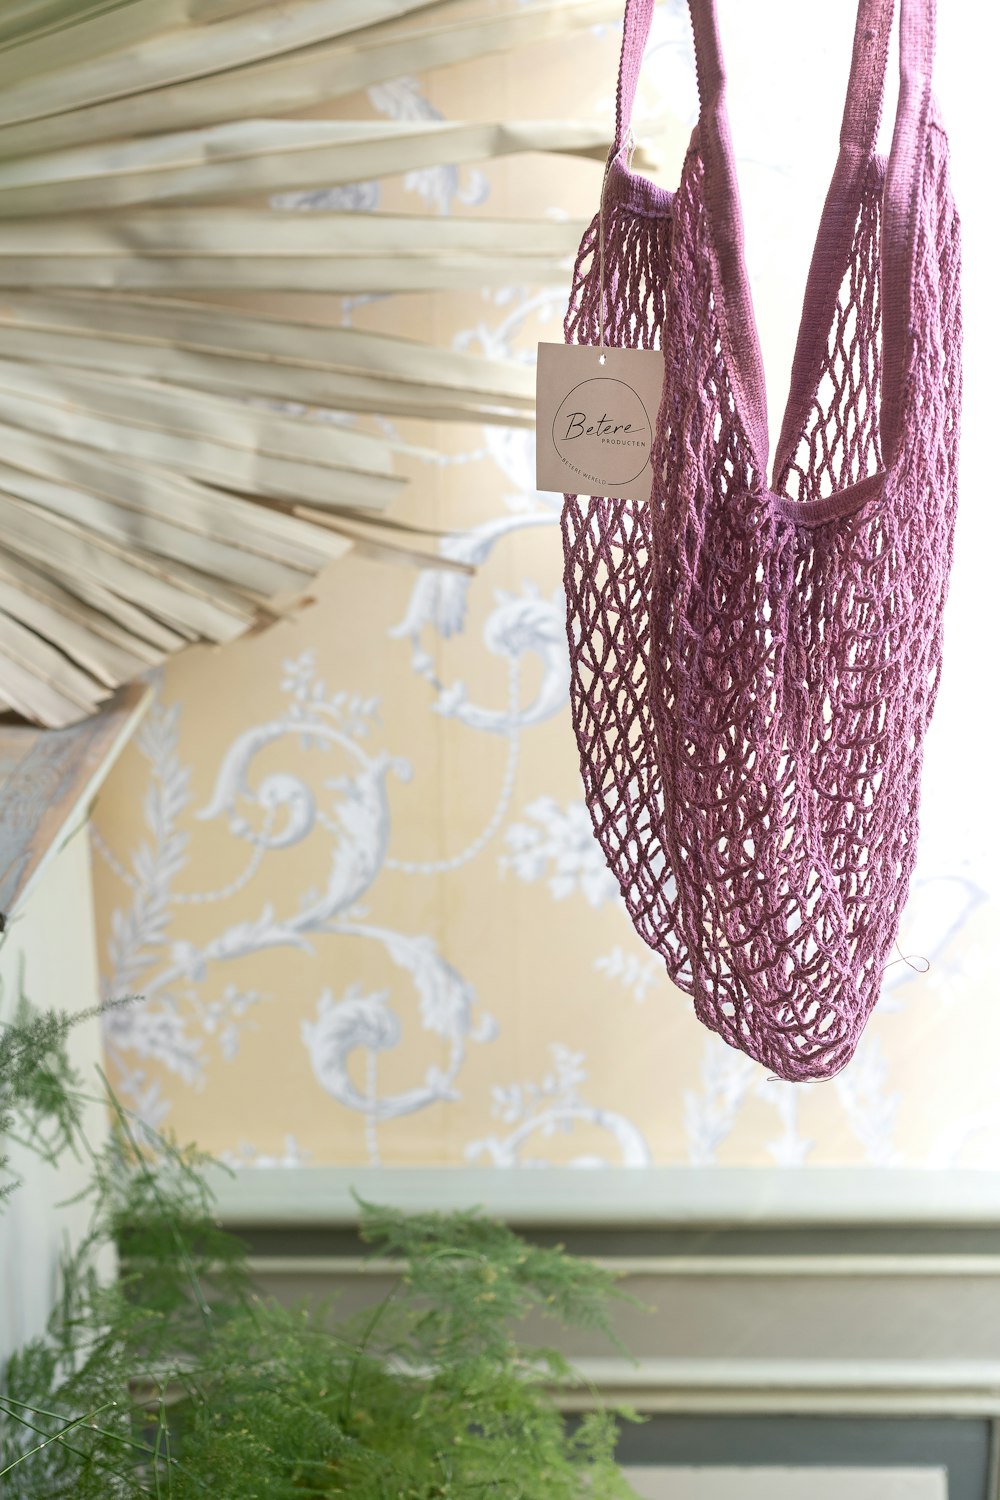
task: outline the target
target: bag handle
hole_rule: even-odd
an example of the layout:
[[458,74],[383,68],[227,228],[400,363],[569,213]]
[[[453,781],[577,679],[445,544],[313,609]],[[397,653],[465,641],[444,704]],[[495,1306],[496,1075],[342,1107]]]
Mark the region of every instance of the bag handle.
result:
[[881,436],[883,463],[894,464],[901,436],[901,418],[908,343],[916,228],[916,199],[924,157],[923,143],[933,108],[932,77],[935,39],[935,0],[902,0],[899,43],[900,61],[900,89],[883,200],[881,288],[883,329]]
[[625,143],[631,121],[638,81],[653,17],[655,0],[626,0],[623,27],[623,35],[618,78],[616,112],[616,129],[612,155],[617,155]]
[[[842,150],[870,154],[880,121],[895,0],[860,0],[841,135]],[[626,0],[617,91],[615,153],[625,144],[631,122],[640,72],[657,0]],[[901,0],[900,61],[901,94],[922,93],[930,84],[933,64],[935,33],[934,0]],[[715,0],[689,0],[702,115],[719,105],[725,79]]]
[[[639,77],[657,0],[626,0],[617,92],[616,127],[613,154],[617,154],[626,142],[631,121]],[[725,81],[715,0],[689,0],[694,37],[695,56],[702,115],[720,103]]]
[[[826,341],[853,235],[862,177],[873,154],[882,108],[895,0],[860,0],[840,140],[840,151],[821,218],[808,277],[784,417],[775,456],[774,485],[780,486],[792,462],[826,352]],[[881,287],[882,303],[882,406],[880,428],[883,462],[891,465],[897,441],[912,269],[912,223],[915,185],[920,169],[919,144],[930,103],[935,36],[935,0],[901,0],[899,43],[900,88],[883,200]]]
[[[734,394],[765,482],[769,447],[764,373],[743,251],[743,225],[725,97],[726,78],[715,0],[689,0],[700,102],[698,131],[705,163],[706,201],[711,223],[721,331],[735,387]],[[809,401],[808,374],[825,349],[827,303],[840,287],[832,282],[844,267],[837,239],[852,230],[850,197],[873,151],[881,115],[895,0],[859,0],[851,67],[841,130],[841,149],[814,250],[775,470],[777,480],[795,437],[798,408]],[[930,105],[935,35],[935,0],[900,0],[899,64],[900,88],[884,199],[882,288],[883,306],[882,438],[884,459],[889,459],[896,445],[909,306],[914,186],[919,170],[919,143]],[[615,140],[609,163],[618,157],[628,137],[640,71],[656,0],[626,0],[618,83]]]
[[[715,280],[724,291],[718,307],[720,330],[735,391],[754,453],[762,456],[765,471],[768,447],[763,367],[744,259],[744,232],[732,144],[725,101],[726,77],[715,0],[689,0],[700,105],[698,130],[705,166],[705,192],[710,221]],[[638,79],[653,16],[655,0],[626,0],[618,86],[615,142],[608,162],[616,161],[628,138]]]
[[[895,7],[894,0],[860,0],[856,25],[851,68],[841,134],[841,150],[870,156],[879,125],[888,63],[889,40]],[[935,0],[901,0],[899,50],[900,95],[897,111],[897,121],[915,98],[920,99],[930,90],[935,43]]]

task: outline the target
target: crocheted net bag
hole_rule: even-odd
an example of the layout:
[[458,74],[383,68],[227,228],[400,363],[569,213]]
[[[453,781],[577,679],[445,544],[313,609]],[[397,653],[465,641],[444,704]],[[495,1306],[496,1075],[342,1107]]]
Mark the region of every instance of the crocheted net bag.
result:
[[[960,389],[959,225],[949,186],[947,144],[930,87],[935,8],[929,0],[902,0],[899,103],[889,159],[875,153],[893,13],[892,0],[861,0],[839,151],[811,262],[785,414],[770,483],[763,369],[749,292],[714,0],[690,0],[701,106],[676,193],[665,192],[628,168],[627,131],[654,0],[627,0],[616,128],[601,206],[581,243],[565,325],[566,342],[586,344],[607,344],[665,350],[664,381],[652,452],[651,501],[565,496],[563,523],[573,719],[593,825],[636,927],[708,1027],[788,1081],[832,1077],[853,1055],[893,950],[915,856],[922,749],[940,678],[942,612],[951,565]],[[604,220],[604,307],[597,241]]]

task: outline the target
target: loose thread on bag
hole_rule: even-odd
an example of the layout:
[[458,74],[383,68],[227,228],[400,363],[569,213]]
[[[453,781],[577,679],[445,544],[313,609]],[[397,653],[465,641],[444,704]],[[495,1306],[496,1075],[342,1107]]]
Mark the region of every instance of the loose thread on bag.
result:
[[889,961],[883,968],[883,973],[899,962],[903,962],[916,973],[925,974],[931,969],[931,962],[928,957],[917,954],[910,955],[904,954],[897,940],[895,946],[899,956],[895,959]]
[[[904,963],[916,973],[922,975],[928,974],[932,966],[931,961],[927,956],[916,954],[905,954],[901,948],[897,939],[895,946],[899,956],[883,966],[883,973],[900,962]],[[786,1081],[775,1075],[767,1077],[767,1083],[778,1083]]]
[[[923,975],[929,972],[932,966],[929,958],[923,955],[915,954],[905,954],[901,948],[897,939],[895,946],[899,956],[883,966],[883,973],[900,962],[904,963],[916,973]],[[769,1083],[774,1083],[786,1081],[773,1074],[765,1080]]]

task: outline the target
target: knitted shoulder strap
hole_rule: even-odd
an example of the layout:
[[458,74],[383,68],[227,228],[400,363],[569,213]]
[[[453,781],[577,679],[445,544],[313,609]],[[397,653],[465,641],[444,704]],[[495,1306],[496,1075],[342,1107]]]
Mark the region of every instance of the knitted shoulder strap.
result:
[[935,35],[935,0],[903,0],[900,27],[900,91],[883,199],[882,282],[883,354],[881,432],[883,457],[887,468],[895,463],[900,441],[902,399],[911,304],[917,200],[926,151],[927,134],[933,111],[932,76]]
[[[738,404],[763,477],[769,449],[763,368],[743,252],[743,224],[725,96],[726,79],[715,0],[689,0],[700,98],[697,134],[705,166],[705,197],[711,223],[714,267],[721,293],[720,324]],[[809,376],[821,361],[833,306],[854,226],[850,200],[873,153],[881,112],[895,0],[860,0],[841,136],[841,149],[817,238],[807,288],[788,401],[775,468],[777,475],[801,426],[801,409],[810,399]],[[901,0],[899,100],[887,173],[883,243],[883,452],[889,454],[896,439],[904,343],[908,316],[914,192],[920,166],[920,148],[929,109],[934,42],[935,0]],[[620,153],[627,139],[642,61],[656,0],[627,0],[618,85],[614,154]]]
[[[689,0],[700,104],[697,133],[705,169],[705,193],[711,224],[715,282],[724,289],[718,319],[737,402],[748,423],[748,438],[766,463],[767,439],[765,395],[762,364],[744,258],[744,231],[725,96],[726,78],[715,0]],[[626,0],[618,90],[614,154],[620,153],[627,139],[641,64],[653,17],[655,0]]]
[[[775,478],[778,483],[791,460],[805,421],[826,352],[828,332],[850,252],[862,179],[869,169],[881,117],[894,5],[893,0],[860,0],[850,74],[841,129],[839,155],[821,219],[806,288],[787,405],[775,459]],[[883,204],[882,262],[883,354],[881,439],[884,458],[888,464],[897,440],[905,338],[909,312],[912,248],[912,212],[920,168],[920,148],[930,108],[935,31],[935,0],[902,0],[900,22],[900,90]]]

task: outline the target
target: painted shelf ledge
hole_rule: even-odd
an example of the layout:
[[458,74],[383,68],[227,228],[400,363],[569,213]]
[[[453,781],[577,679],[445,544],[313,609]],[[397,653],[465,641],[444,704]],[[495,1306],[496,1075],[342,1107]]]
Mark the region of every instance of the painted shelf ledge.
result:
[[967,1170],[802,1168],[798,1169],[665,1168],[529,1169],[318,1167],[242,1168],[231,1174],[220,1171],[212,1178],[223,1222],[236,1226],[287,1226],[349,1227],[357,1221],[354,1196],[412,1211],[459,1209],[475,1204],[515,1225],[557,1227],[683,1227],[853,1225],[1000,1226],[1000,1172]]
[[572,1360],[579,1385],[568,1381],[555,1388],[556,1401],[565,1410],[585,1411],[594,1407],[594,1389],[609,1403],[634,1404],[645,1413],[764,1415],[911,1416],[1000,1417],[1000,1363],[995,1361],[921,1360],[734,1360],[686,1359],[629,1361],[613,1357]]

